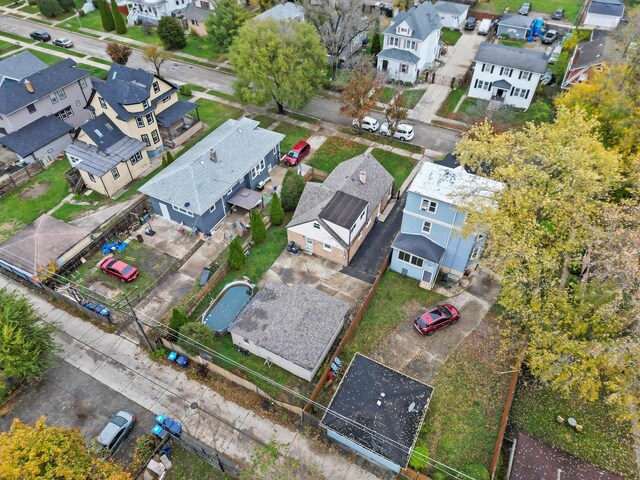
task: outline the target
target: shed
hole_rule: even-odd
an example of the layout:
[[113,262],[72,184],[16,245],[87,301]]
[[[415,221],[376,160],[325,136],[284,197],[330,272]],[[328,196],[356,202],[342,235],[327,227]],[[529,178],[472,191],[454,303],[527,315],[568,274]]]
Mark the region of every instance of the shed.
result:
[[504,36],[516,39],[525,39],[533,22],[532,18],[527,16],[516,14],[511,14],[509,15],[504,15],[499,22],[497,32],[496,31],[497,36]]
[[458,30],[462,29],[468,15],[469,5],[453,2],[442,0],[438,0],[434,5],[435,8],[440,18],[442,26],[453,29]]

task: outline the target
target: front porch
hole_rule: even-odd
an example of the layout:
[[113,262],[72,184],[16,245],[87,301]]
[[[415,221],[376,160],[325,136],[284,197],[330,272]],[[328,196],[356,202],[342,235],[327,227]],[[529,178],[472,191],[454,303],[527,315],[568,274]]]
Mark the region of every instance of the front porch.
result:
[[[174,148],[185,142],[200,130],[201,130],[203,125],[200,119],[197,104],[179,99],[175,104],[158,114],[157,118],[159,126],[159,132],[165,145],[169,148]],[[191,112],[195,111],[195,115]]]

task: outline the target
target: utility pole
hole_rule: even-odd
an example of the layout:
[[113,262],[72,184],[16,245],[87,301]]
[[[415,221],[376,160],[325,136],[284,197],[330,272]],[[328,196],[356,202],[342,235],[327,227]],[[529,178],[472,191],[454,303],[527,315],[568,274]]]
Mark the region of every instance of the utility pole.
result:
[[130,304],[129,295],[135,291],[135,289],[128,294],[124,295],[124,300],[129,308],[133,319],[133,325],[139,338],[144,342],[149,351],[152,351],[153,349],[151,342],[144,331],[144,329],[134,309]]

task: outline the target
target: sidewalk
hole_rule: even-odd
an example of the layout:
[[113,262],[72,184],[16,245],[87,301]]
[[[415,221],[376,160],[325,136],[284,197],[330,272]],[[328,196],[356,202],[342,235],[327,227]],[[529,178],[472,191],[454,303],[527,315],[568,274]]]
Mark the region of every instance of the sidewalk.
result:
[[216,392],[188,378],[185,373],[168,366],[152,362],[143,350],[130,340],[120,336],[104,332],[93,325],[53,306],[27,288],[0,275],[0,287],[21,292],[28,296],[45,321],[56,324],[59,329],[55,339],[62,351],[61,356],[69,363],[152,412],[161,412],[181,422],[186,432],[239,463],[250,465],[254,447],[268,443],[271,438],[290,446],[289,455],[304,465],[312,466],[319,469],[327,479],[355,479],[372,480],[380,478],[336,454],[325,452],[325,448],[313,442],[299,433],[280,426],[228,400]]

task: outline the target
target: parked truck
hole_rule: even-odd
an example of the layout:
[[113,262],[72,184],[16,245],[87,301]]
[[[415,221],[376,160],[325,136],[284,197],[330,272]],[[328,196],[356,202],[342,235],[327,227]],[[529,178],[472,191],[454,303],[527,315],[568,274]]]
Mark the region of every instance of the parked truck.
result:
[[491,27],[491,20],[487,18],[482,20],[478,28],[477,34],[481,35],[488,35],[489,32]]

